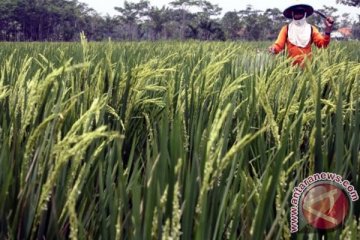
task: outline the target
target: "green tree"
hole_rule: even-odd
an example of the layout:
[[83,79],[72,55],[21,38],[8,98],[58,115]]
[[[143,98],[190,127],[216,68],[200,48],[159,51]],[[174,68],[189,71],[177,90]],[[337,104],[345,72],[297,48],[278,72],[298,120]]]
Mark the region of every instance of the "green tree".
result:
[[15,17],[14,13],[17,6],[17,1],[7,0],[3,0],[1,1],[0,2],[0,38],[1,40],[12,41],[19,40],[18,37],[18,33],[21,29],[21,25]]
[[70,1],[60,0],[22,0],[10,1],[2,0],[0,3],[0,15],[1,33],[0,35],[2,40],[24,40],[28,41],[61,40],[68,41],[74,39],[74,36],[78,35],[80,23],[85,16],[88,16],[89,9],[86,4],[82,4],[75,0]]
[[274,39],[278,36],[278,32],[281,28],[286,22],[286,18],[283,16],[282,11],[281,11],[277,8],[273,8],[271,9],[266,9],[266,10],[263,14],[264,18],[263,19],[263,25],[260,27],[263,28],[265,34],[264,38],[269,39]]
[[199,12],[195,13],[193,23],[191,24],[192,28],[196,28],[196,33],[197,33],[196,37],[202,40],[225,40],[225,35],[218,20],[214,18],[220,14],[222,9],[216,4],[212,4],[208,1],[198,1],[196,5],[200,10]]
[[352,34],[353,38],[360,40],[360,15],[358,15],[358,20],[353,23],[352,28]]
[[[189,8],[191,7],[198,6],[198,1],[194,0],[176,0],[174,1],[169,3],[174,9],[179,10],[176,12],[180,14],[180,24],[180,35],[181,39],[185,39],[186,31],[189,26],[190,23],[193,18],[193,14],[189,13]],[[189,27],[192,28],[192,26]]]
[[359,7],[360,7],[360,1],[358,0],[338,0],[335,2],[350,6]]
[[169,16],[170,12],[169,9],[164,7],[160,8],[151,6],[145,14],[148,18],[146,22],[149,30],[150,39],[155,40],[159,39],[162,32],[163,32],[164,28],[166,22],[169,21]]
[[225,13],[221,20],[222,30],[223,28],[226,38],[229,39],[234,40],[238,38],[239,37],[239,33],[241,29],[241,26],[240,19],[236,11],[231,11]]
[[240,21],[243,27],[241,31],[241,37],[246,40],[257,40],[265,38],[267,34],[264,30],[270,26],[270,22],[266,15],[262,14],[260,10],[254,10],[252,6],[248,5],[246,9],[238,12],[240,17]]
[[341,28],[344,27],[348,27],[352,25],[351,19],[350,18],[350,14],[348,13],[343,13],[341,16],[341,20],[339,24],[340,29]]
[[124,7],[115,7],[115,11],[116,9],[120,14],[119,18],[124,27],[124,35],[125,39],[134,40],[138,39],[141,35],[141,18],[146,15],[147,9],[148,9],[150,5],[149,1],[143,1],[143,0],[138,3],[133,3],[126,1],[124,3]]

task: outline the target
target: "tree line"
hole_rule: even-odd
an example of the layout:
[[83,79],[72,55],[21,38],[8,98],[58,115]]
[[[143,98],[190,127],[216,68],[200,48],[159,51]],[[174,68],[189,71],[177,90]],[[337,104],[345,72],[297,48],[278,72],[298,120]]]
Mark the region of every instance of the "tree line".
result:
[[[263,11],[257,10],[250,5],[240,11],[229,11],[220,17],[222,9],[217,5],[204,0],[175,0],[167,6],[160,7],[152,6],[149,1],[143,0],[137,3],[126,1],[122,7],[114,7],[118,13],[114,16],[102,16],[87,5],[76,0],[0,0],[0,41],[76,41],[79,37],[79,32],[84,32],[88,39],[94,41],[99,41],[111,38],[113,40],[160,40],[177,39],[222,40],[267,40],[276,38],[278,31],[286,21],[278,7]],[[354,38],[360,38],[360,17],[355,21],[349,21],[349,14],[337,15],[337,8],[324,6],[320,11],[336,17],[336,28],[348,26],[352,27]],[[314,15],[308,19],[313,24],[321,28],[323,19]],[[359,0],[340,0],[344,4],[359,7]]]

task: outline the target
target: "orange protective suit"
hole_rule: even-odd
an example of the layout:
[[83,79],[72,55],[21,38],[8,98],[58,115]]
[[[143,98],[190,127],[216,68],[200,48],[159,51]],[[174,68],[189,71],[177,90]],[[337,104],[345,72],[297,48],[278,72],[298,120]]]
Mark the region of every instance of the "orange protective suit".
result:
[[286,25],[284,26],[283,26],[278,36],[278,37],[273,46],[274,52],[276,54],[280,52],[284,49],[286,44],[286,46],[288,51],[288,56],[292,58],[294,58],[294,65],[300,64],[299,65],[303,66],[304,59],[307,55],[307,57],[311,57],[311,44],[313,43],[319,48],[326,48],[330,42],[330,36],[328,35],[324,35],[324,36],[320,33],[316,27],[312,26],[312,33],[310,42],[304,48],[294,45],[290,43],[287,37],[288,30],[288,26]]

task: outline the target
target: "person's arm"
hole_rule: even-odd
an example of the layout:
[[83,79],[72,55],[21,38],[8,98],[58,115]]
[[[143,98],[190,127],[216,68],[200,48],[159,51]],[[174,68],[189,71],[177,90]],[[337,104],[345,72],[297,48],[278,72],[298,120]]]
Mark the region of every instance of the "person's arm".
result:
[[269,47],[269,51],[272,53],[276,54],[280,52],[285,48],[285,44],[287,39],[287,26],[283,26],[279,34],[277,39],[273,45]]
[[330,18],[325,19],[325,26],[326,26],[324,35],[321,34],[316,27],[312,26],[313,30],[312,37],[314,44],[319,48],[326,48],[330,42],[330,35],[332,30],[333,22],[333,18],[329,17]]
[[330,42],[330,33],[325,33],[325,35],[323,36],[316,27],[312,26],[313,27],[312,38],[315,45],[319,48],[326,48]]

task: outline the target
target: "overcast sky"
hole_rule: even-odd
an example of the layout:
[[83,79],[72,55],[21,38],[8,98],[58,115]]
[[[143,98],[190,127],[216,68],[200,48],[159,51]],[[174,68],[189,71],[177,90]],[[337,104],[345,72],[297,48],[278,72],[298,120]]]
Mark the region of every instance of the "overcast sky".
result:
[[[278,0],[273,0],[269,1],[263,0],[240,0],[236,1],[232,0],[207,0],[210,2],[217,5],[223,9],[223,13],[233,10],[238,10],[245,9],[248,4],[252,5],[254,9],[264,10],[268,8],[278,8],[282,11],[292,3],[301,2],[294,0],[290,1]],[[118,12],[114,10],[114,6],[123,7],[124,0],[79,0],[79,2],[83,2],[88,4],[88,6],[94,9],[99,13],[103,15],[109,14],[114,15],[118,14]],[[350,7],[338,4],[336,4],[336,0],[316,0],[314,1],[305,1],[315,8],[321,8],[323,5],[336,7],[339,11],[340,15],[345,12],[351,13],[352,18],[357,18],[357,14],[360,14],[360,8]],[[165,5],[174,0],[150,0],[151,5],[160,7]],[[127,0],[130,2],[139,2],[139,0]]]

